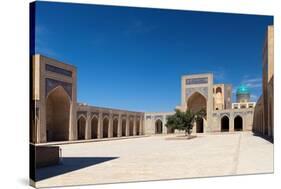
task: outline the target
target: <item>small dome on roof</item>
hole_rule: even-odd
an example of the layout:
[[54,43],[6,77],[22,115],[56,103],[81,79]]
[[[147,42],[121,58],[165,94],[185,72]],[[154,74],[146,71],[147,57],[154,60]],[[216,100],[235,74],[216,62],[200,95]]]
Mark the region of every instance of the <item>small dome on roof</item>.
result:
[[241,84],[243,85],[240,85],[237,89],[236,93],[237,95],[240,94],[250,94],[250,92],[249,88],[245,85]]

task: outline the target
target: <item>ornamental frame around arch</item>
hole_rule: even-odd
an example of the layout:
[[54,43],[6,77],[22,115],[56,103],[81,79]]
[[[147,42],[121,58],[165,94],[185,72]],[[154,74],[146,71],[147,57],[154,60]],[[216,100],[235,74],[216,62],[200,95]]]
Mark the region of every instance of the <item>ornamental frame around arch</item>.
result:
[[103,115],[102,121],[103,121],[107,118],[109,122],[110,120],[110,119],[108,115]]
[[[192,88],[193,90],[190,94],[186,95],[186,103],[188,101],[190,97],[194,95],[196,93],[198,93],[202,95],[206,100],[207,103],[208,95],[208,88],[206,87],[199,87],[201,88],[195,89],[197,88]],[[207,94],[204,94],[199,90],[198,89],[202,89],[203,90],[204,89],[207,88]]]
[[241,113],[239,112],[235,112],[233,116],[233,120],[238,116],[239,116],[243,119],[241,120],[244,120],[244,116],[242,112]]
[[56,90],[59,88],[61,88],[65,93],[66,94],[69,101],[70,106],[71,105],[71,101],[72,102],[70,97],[66,90],[62,87],[64,86],[59,85],[50,90],[46,96],[47,97],[45,98],[47,102],[48,97]]
[[219,117],[220,119],[220,120],[225,116],[227,116],[230,121],[230,117],[231,117],[229,113],[221,113]]
[[87,118],[83,113],[82,113],[78,115],[77,120],[78,121],[82,116],[85,120],[86,122]]
[[[71,102],[72,96],[72,91],[67,91],[67,89],[66,85],[70,85],[71,89],[69,90],[72,90],[72,83],[69,83],[62,81],[50,78],[46,78],[45,81],[45,93],[46,99],[47,97],[52,91],[58,87],[62,87],[67,94],[70,99]],[[49,88],[48,87],[48,82],[53,83],[54,85],[53,87]]]
[[155,117],[154,115],[154,120],[155,124],[157,120],[163,121],[162,122],[163,124],[164,119],[162,115],[157,115]]
[[99,116],[99,113],[97,112],[92,112],[91,110],[90,115],[90,119],[92,120],[95,116],[98,120]]
[[202,93],[202,92],[195,90],[197,91],[193,91],[190,95],[186,96],[186,102],[187,104],[189,100],[194,94],[198,93],[204,97],[206,101],[206,105],[207,104],[208,98],[203,94]]

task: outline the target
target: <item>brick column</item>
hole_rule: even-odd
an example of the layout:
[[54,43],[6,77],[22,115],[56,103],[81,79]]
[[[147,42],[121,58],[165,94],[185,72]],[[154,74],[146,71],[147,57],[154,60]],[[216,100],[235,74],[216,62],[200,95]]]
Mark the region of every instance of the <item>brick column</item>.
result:
[[87,112],[86,123],[85,128],[86,126],[85,130],[86,134],[85,132],[85,139],[91,139],[91,119],[90,112]]
[[[229,121],[229,132],[234,132],[234,115],[232,114],[230,114]],[[221,119],[220,118],[220,120],[221,120]]]
[[133,118],[133,136],[137,135],[136,134],[136,120],[137,122],[136,117],[135,115]]
[[166,117],[164,114],[162,123],[163,131],[162,133],[164,134],[167,134],[168,132],[166,125],[165,127],[166,123]]
[[122,136],[122,115],[123,114],[119,113],[118,118],[118,127],[117,136],[120,137]]
[[113,116],[111,112],[109,116],[109,121],[108,134],[108,138],[113,137]]
[[143,135],[145,134],[145,122],[144,117],[141,116],[140,119],[140,134]]
[[127,113],[126,118],[126,136],[129,136],[129,127],[130,119],[129,121],[129,116]]
[[99,112],[98,121],[98,129],[97,138],[102,138],[102,131],[103,133],[102,124],[102,120],[103,122],[102,117],[102,112]]

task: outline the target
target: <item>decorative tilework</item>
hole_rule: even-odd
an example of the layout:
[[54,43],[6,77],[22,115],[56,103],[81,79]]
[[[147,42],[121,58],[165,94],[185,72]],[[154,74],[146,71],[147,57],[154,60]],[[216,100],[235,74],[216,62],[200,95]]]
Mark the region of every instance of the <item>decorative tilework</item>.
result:
[[70,83],[65,82],[52,79],[48,78],[46,78],[46,94],[45,92],[46,96],[47,96],[47,95],[50,91],[58,86],[62,86],[65,90],[69,96],[71,100],[72,98],[72,84]]
[[192,88],[187,88],[186,91],[186,96],[189,97],[196,92],[198,92],[204,96],[206,97],[204,98],[208,98],[208,87],[196,87]]
[[206,77],[202,77],[204,78],[198,78],[186,79],[186,85],[199,84],[204,84],[208,83],[208,78]]
[[64,75],[70,77],[72,77],[72,72],[68,70],[66,70],[62,68],[57,67],[52,65],[46,64],[45,67],[46,70],[52,72]]

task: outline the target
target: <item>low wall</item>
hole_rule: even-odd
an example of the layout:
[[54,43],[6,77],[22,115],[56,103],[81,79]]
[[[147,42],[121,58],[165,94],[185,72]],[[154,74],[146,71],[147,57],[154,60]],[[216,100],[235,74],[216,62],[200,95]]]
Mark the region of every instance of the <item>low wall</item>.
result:
[[55,165],[59,163],[60,159],[60,148],[56,146],[36,146],[35,149],[35,156],[36,168],[44,167],[46,166]]

